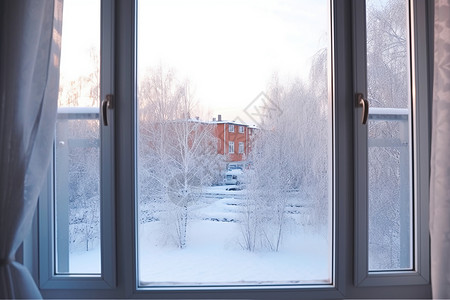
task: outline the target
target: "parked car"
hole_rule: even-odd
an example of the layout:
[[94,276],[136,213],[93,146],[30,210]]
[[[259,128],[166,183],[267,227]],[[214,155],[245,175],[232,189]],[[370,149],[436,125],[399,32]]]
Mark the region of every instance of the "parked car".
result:
[[231,169],[233,170],[229,170],[225,173],[224,182],[227,185],[239,185],[243,183],[245,183],[245,176],[244,172],[240,169]]

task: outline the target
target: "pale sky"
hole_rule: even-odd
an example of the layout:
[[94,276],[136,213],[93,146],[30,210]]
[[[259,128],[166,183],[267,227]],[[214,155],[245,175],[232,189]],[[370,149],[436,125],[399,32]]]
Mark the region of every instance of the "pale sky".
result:
[[89,52],[93,47],[99,54],[100,48],[100,0],[65,0],[63,6],[63,21],[61,55],[61,76],[68,80],[74,80],[83,73],[89,72],[91,67]]
[[[329,28],[328,1],[324,0],[139,0],[138,5],[138,73],[140,77],[147,68],[161,64],[165,67],[174,69],[179,80],[189,79],[193,87],[200,112],[196,112],[205,120],[222,113],[224,119],[232,120],[238,118],[248,121],[242,111],[266,86],[273,73],[277,72],[282,81],[287,82],[299,77],[306,79],[312,55],[320,49],[328,46]],[[64,79],[72,79],[89,69],[89,49],[99,47],[100,30],[99,26],[100,6],[98,1],[86,0],[65,0],[64,5],[61,70]]]
[[277,73],[285,81],[306,77],[312,55],[320,49],[328,46],[328,1],[324,0],[162,0],[140,0],[139,4],[138,27],[138,70],[142,72],[150,66],[161,64],[175,69],[180,79],[188,78],[195,88],[195,95],[202,109],[202,116],[210,118],[220,113],[224,119],[232,120],[238,118],[248,121],[242,111],[266,86],[273,73]]

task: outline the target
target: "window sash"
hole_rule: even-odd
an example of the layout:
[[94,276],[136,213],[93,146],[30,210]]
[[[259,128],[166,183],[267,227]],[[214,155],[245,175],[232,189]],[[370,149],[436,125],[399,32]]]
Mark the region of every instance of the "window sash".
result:
[[[428,193],[429,148],[429,139],[424,134],[429,128],[428,112],[429,108],[427,98],[429,100],[427,59],[428,55],[426,28],[420,28],[426,23],[427,3],[420,1],[410,1],[410,10],[411,54],[411,70],[412,78],[411,87],[412,103],[411,110],[413,130],[413,136],[411,140],[413,144],[413,187],[411,191],[413,198],[413,252],[413,271],[369,271],[368,260],[368,233],[367,226],[369,218],[368,211],[368,141],[367,126],[361,125],[361,111],[358,107],[354,110],[355,138],[355,234],[355,267],[354,282],[356,286],[426,285],[430,283],[428,258],[429,250],[428,234],[422,229],[428,226]],[[355,20],[353,46],[356,54],[354,58],[355,74],[355,94],[361,92],[367,95],[366,52],[366,12],[365,1],[353,0],[353,13]]]
[[239,142],[239,148],[238,153],[242,154],[243,152],[244,154],[244,142]]
[[[34,259],[39,259],[39,285],[44,295],[46,290],[59,289],[102,289],[114,287],[116,283],[116,261],[115,240],[116,236],[115,227],[110,225],[115,223],[114,190],[114,175],[115,170],[114,151],[114,114],[108,113],[109,126],[100,126],[100,192],[101,202],[100,206],[101,250],[101,274],[56,274],[55,260],[57,256],[55,244],[55,221],[54,192],[55,154],[53,158],[46,179],[45,188],[41,194],[38,208],[39,214],[39,252],[47,254]],[[104,99],[107,94],[112,94],[114,89],[114,75],[112,67],[113,55],[113,33],[114,3],[110,0],[102,0],[101,7],[101,60],[100,75],[101,80],[100,99]]]
[[234,142],[230,141],[229,144],[229,152],[230,154],[234,154],[235,153],[234,146]]

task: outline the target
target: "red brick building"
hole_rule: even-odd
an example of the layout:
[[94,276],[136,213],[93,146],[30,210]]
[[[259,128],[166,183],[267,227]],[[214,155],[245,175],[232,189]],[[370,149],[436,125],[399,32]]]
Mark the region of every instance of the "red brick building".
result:
[[219,115],[217,120],[213,119],[214,120],[208,124],[214,125],[214,134],[218,140],[218,153],[225,156],[225,161],[229,163],[234,162],[241,162],[245,163],[251,150],[253,140],[255,135],[256,127],[242,123],[233,121],[225,121],[221,119],[221,115]]
[[[218,115],[217,121],[215,117],[212,121],[203,121],[198,118],[187,120],[190,122],[197,124],[196,130],[203,131],[207,129],[211,131],[217,140],[217,153],[223,156],[223,161],[227,164],[226,168],[234,168],[238,167],[244,169],[248,164],[248,156],[251,151],[253,142],[257,128],[240,122],[222,120],[221,115]],[[152,131],[157,132],[162,129],[157,128],[156,122],[152,127]],[[178,121],[172,121],[165,124],[171,124],[174,126],[180,122]],[[169,125],[166,129],[170,132],[176,128]],[[189,145],[191,146],[191,141],[189,141]]]

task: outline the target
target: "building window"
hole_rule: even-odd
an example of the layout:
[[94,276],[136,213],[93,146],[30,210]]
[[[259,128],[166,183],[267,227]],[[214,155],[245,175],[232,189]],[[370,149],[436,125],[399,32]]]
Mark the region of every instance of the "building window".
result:
[[239,133],[244,133],[244,126],[239,126]]
[[244,153],[244,142],[239,142],[239,147],[238,151],[240,151],[237,153],[241,154]]
[[234,132],[234,125],[230,124],[228,126],[229,132]]
[[229,143],[229,149],[228,153],[232,154],[233,152],[234,154],[234,143],[235,142],[231,141]]

